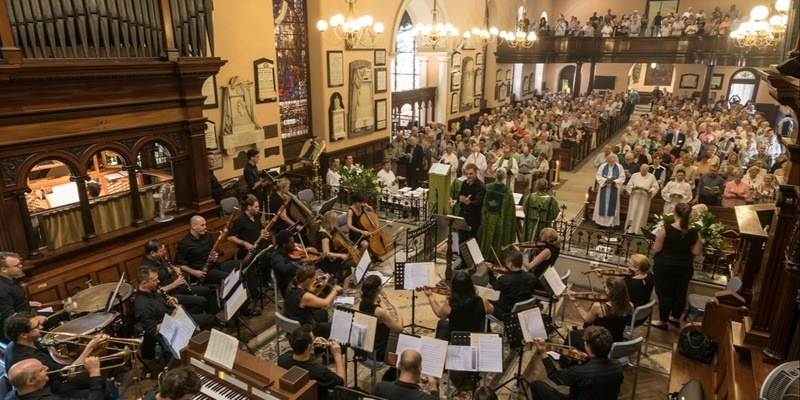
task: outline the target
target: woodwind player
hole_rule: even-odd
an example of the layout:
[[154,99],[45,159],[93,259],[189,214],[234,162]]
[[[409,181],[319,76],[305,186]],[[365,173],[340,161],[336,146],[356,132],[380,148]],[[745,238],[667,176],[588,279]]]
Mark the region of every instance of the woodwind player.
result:
[[142,259],[140,268],[146,267],[154,269],[159,277],[160,285],[158,289],[161,293],[175,297],[190,313],[201,313],[205,311],[213,314],[219,311],[218,307],[214,298],[214,293],[206,286],[196,285],[189,288],[182,272],[177,266],[179,272],[177,278],[173,278],[172,274],[162,262],[168,256],[166,247],[160,240],[154,239],[146,242],[144,246],[145,254]]
[[[218,251],[211,254],[214,247],[214,241],[211,234],[207,231],[205,218],[199,215],[195,215],[190,220],[190,230],[184,238],[178,242],[174,264],[179,267],[182,271],[190,275],[193,281],[200,280],[209,284],[216,284],[222,282],[228,275],[234,266],[230,265],[221,266],[217,264],[216,260],[219,255]],[[206,272],[202,271],[203,267],[209,259],[214,260],[211,264],[211,268]]]
[[335,365],[335,372],[331,370],[326,366],[311,360],[314,346],[313,344],[315,336],[312,332],[312,328],[308,325],[304,325],[289,334],[289,342],[291,349],[278,357],[278,365],[286,370],[296,366],[309,372],[309,378],[317,381],[317,392],[319,400],[326,400],[331,397],[328,392],[337,386],[344,386],[346,381],[346,372],[344,366],[341,348],[339,344],[335,342],[330,342],[330,349]]

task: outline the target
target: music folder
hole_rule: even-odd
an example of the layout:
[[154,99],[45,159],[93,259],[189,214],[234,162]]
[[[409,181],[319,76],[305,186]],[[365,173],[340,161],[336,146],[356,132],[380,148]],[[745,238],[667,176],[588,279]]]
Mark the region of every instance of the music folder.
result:
[[354,348],[368,352],[372,352],[374,348],[375,337],[377,329],[377,317],[354,310],[342,307],[335,307],[332,320],[331,333],[328,339],[342,344],[346,344]]
[[422,360],[422,373],[437,378],[441,378],[443,373],[446,358],[448,342],[430,337],[424,337],[391,331],[387,346],[387,353],[386,360],[391,365],[398,366],[403,352],[408,349],[413,349],[420,353]]
[[486,261],[475,238],[471,238],[464,243],[460,243],[459,246],[460,253],[465,262],[470,270],[474,270],[479,266],[485,261]]
[[446,363],[446,369],[452,371],[486,372],[503,373],[503,347],[502,338],[499,334],[487,333],[453,332],[451,335],[451,341],[447,348]]

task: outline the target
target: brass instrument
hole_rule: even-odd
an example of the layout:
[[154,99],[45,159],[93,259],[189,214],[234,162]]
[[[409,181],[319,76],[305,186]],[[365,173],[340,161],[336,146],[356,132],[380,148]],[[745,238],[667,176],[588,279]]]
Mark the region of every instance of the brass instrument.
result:
[[[100,357],[98,361],[102,362],[112,360],[120,360],[111,364],[101,366],[100,370],[112,369],[125,366],[128,360],[135,352],[134,350],[126,348],[112,354]],[[79,373],[79,369],[83,369],[84,365],[83,363],[79,364],[74,364],[65,366],[62,368],[46,372],[48,375],[53,374],[59,374],[65,378],[71,375]]]
[[[222,242],[227,236],[227,234],[233,222],[239,214],[240,210],[239,208],[234,207],[233,211],[212,248],[210,252],[207,260],[202,269],[203,272],[208,272],[209,269],[214,260],[214,256]],[[199,283],[203,284],[202,283],[203,279],[199,279]]]
[[[50,334],[54,335],[56,337],[65,337],[90,340],[94,338],[94,335],[85,335],[66,332],[50,331],[41,330],[40,332],[45,335]],[[107,342],[139,347],[142,345],[142,339],[112,337],[108,337]],[[56,339],[49,341],[42,341],[43,344],[47,346],[54,346],[62,343]],[[70,344],[74,344],[82,346],[88,345],[83,343],[70,342]]]

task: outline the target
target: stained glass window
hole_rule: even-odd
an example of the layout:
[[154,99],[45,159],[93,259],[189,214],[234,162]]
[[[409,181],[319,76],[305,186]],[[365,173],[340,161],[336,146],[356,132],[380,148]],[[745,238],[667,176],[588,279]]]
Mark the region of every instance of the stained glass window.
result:
[[283,138],[299,138],[310,135],[310,120],[308,54],[306,49],[307,39],[307,16],[304,0],[273,0],[273,16],[275,20],[275,42],[277,54],[277,68],[281,132]]
[[392,75],[392,91],[402,91],[416,89],[420,87],[420,78],[418,62],[415,55],[416,48],[414,26],[408,13],[404,12],[396,37],[396,46],[397,54],[393,62]]

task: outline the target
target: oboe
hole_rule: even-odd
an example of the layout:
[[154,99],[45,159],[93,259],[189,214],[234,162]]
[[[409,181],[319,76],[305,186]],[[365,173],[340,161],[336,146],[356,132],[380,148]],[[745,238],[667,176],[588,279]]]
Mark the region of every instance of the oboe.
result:
[[[178,276],[183,276],[183,274],[181,270],[173,265],[169,259],[165,255],[161,258],[166,262],[169,272],[173,275],[173,279],[177,279]],[[184,280],[184,284],[188,291],[191,295],[195,295],[194,291],[192,290],[191,286],[184,276]]]

